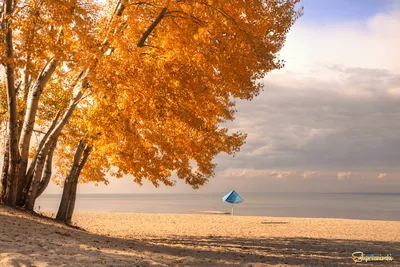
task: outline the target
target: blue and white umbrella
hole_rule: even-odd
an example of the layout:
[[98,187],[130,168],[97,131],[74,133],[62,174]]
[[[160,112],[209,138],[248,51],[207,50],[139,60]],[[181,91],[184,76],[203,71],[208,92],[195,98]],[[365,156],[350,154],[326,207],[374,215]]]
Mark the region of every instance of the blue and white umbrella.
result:
[[232,217],[234,214],[234,204],[238,204],[243,202],[243,200],[238,194],[235,190],[233,190],[230,192],[222,198],[223,201],[232,204]]

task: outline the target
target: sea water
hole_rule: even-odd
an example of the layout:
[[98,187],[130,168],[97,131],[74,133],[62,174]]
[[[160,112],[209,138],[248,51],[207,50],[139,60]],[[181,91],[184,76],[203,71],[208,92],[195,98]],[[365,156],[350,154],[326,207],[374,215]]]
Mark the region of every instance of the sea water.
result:
[[[400,220],[400,193],[251,193],[239,193],[245,202],[235,205],[235,215],[252,216],[297,217],[337,218],[381,220]],[[75,211],[108,212],[151,213],[197,213],[203,211],[214,211],[231,212],[231,204],[222,202],[223,193],[211,193],[209,194],[82,194],[77,196]],[[56,212],[60,201],[61,195],[42,195],[36,202],[36,210]]]

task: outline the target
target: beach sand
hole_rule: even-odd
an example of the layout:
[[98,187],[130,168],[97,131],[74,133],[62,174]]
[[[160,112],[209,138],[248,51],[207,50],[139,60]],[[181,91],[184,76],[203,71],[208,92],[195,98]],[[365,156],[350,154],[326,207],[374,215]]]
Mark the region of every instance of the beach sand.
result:
[[73,229],[50,220],[0,206],[0,266],[189,266],[354,266],[350,255],[356,251],[379,254],[392,254],[394,262],[378,262],[362,263],[362,266],[400,266],[400,222],[336,219],[294,218],[283,218],[239,216],[232,217],[228,215],[166,214],[98,213],[76,213],[73,218],[73,223],[85,230]]

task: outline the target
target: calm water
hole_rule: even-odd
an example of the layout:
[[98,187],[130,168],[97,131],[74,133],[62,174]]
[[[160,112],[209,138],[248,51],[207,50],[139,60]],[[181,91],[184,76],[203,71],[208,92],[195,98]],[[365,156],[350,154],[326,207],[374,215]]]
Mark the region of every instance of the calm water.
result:
[[[400,193],[396,194],[350,193],[331,194],[307,193],[240,193],[245,202],[235,205],[235,214],[242,215],[292,217],[345,218],[383,220],[400,220]],[[230,212],[231,204],[223,203],[221,199],[224,194],[154,194],[120,195],[77,195],[76,211],[117,212],[146,213],[194,213],[198,211],[219,211]],[[60,199],[60,195],[44,195],[37,200],[37,209],[40,205],[40,210],[57,211]]]

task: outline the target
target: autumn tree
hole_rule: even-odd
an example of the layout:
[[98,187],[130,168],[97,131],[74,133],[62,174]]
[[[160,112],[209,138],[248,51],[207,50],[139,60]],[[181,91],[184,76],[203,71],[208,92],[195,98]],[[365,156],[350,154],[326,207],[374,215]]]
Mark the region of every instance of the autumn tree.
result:
[[[103,6],[96,5],[95,1],[51,0],[7,1],[3,5],[2,33],[4,44],[2,62],[5,67],[5,83],[8,95],[8,130],[7,167],[6,204],[11,205],[26,205],[27,209],[32,210],[36,199],[45,189],[51,176],[57,180],[65,180],[64,191],[60,207],[58,219],[68,222],[72,217],[77,182],[106,181],[106,176],[132,175],[137,183],[147,179],[157,186],[161,183],[170,186],[176,182],[170,179],[173,174],[195,188],[204,184],[214,173],[213,158],[222,151],[232,155],[243,145],[245,134],[231,133],[223,126],[225,122],[234,119],[235,99],[251,99],[263,89],[259,82],[268,72],[283,66],[278,57],[288,31],[300,13],[295,7],[297,0],[235,1],[109,1]],[[41,140],[32,147],[32,137],[35,127],[39,128]],[[51,92],[54,98],[46,97],[46,92]],[[55,158],[56,172],[51,170]]]
[[[60,78],[64,79],[66,73],[74,73],[85,67],[93,56],[91,52],[94,48],[90,30],[94,27],[94,10],[98,11],[92,1],[61,1],[37,0],[15,1],[3,1],[2,22],[1,26],[3,43],[1,61],[5,69],[5,77],[8,100],[8,130],[9,160],[4,162],[4,168],[9,172],[1,180],[7,179],[5,202],[12,207],[16,205],[23,206],[29,189],[31,175],[40,175],[41,155],[46,158],[51,144],[62,127],[55,127],[53,134],[44,135],[43,146],[36,150],[37,156],[31,163],[32,168],[28,170],[29,149],[31,148],[32,134],[35,129],[39,106],[47,103],[40,102],[42,93],[57,72]],[[70,87],[74,82],[67,80],[69,76],[62,82]],[[58,124],[66,123],[64,115]],[[79,76],[74,75],[74,80]]]
[[[296,17],[293,2],[282,5],[275,3],[263,14],[270,19],[256,25],[250,18],[257,19],[261,16],[260,6],[246,9],[246,5],[211,6],[201,2],[196,4],[170,3],[167,9],[160,4],[125,7],[123,22],[118,18],[114,21],[115,25],[125,25],[122,30],[107,39],[112,52],[101,59],[101,63],[88,75],[88,80],[96,91],[91,97],[85,112],[84,133],[92,133],[92,137],[86,139],[86,146],[91,148],[92,153],[90,161],[101,158],[104,166],[114,166],[118,170],[110,174],[117,176],[132,175],[137,183],[148,178],[156,187],[161,183],[170,186],[176,183],[170,178],[173,173],[195,188],[204,184],[214,173],[213,158],[221,152],[235,153],[243,143],[244,135],[238,133],[230,134],[221,125],[225,122],[233,119],[235,98],[250,99],[259,93],[261,88],[257,81],[269,71],[281,67],[281,63],[276,57],[284,42],[286,33]],[[81,178],[86,182],[106,175],[97,173],[91,177],[83,172]],[[148,18],[147,27],[137,30],[143,22],[144,14],[155,14]],[[72,217],[63,217],[63,208],[61,204],[57,218],[68,222]],[[82,138],[74,156],[79,153],[84,160]],[[257,42],[257,37],[267,33],[268,38]],[[79,167],[73,163],[70,174]],[[70,193],[73,200],[75,193]]]

